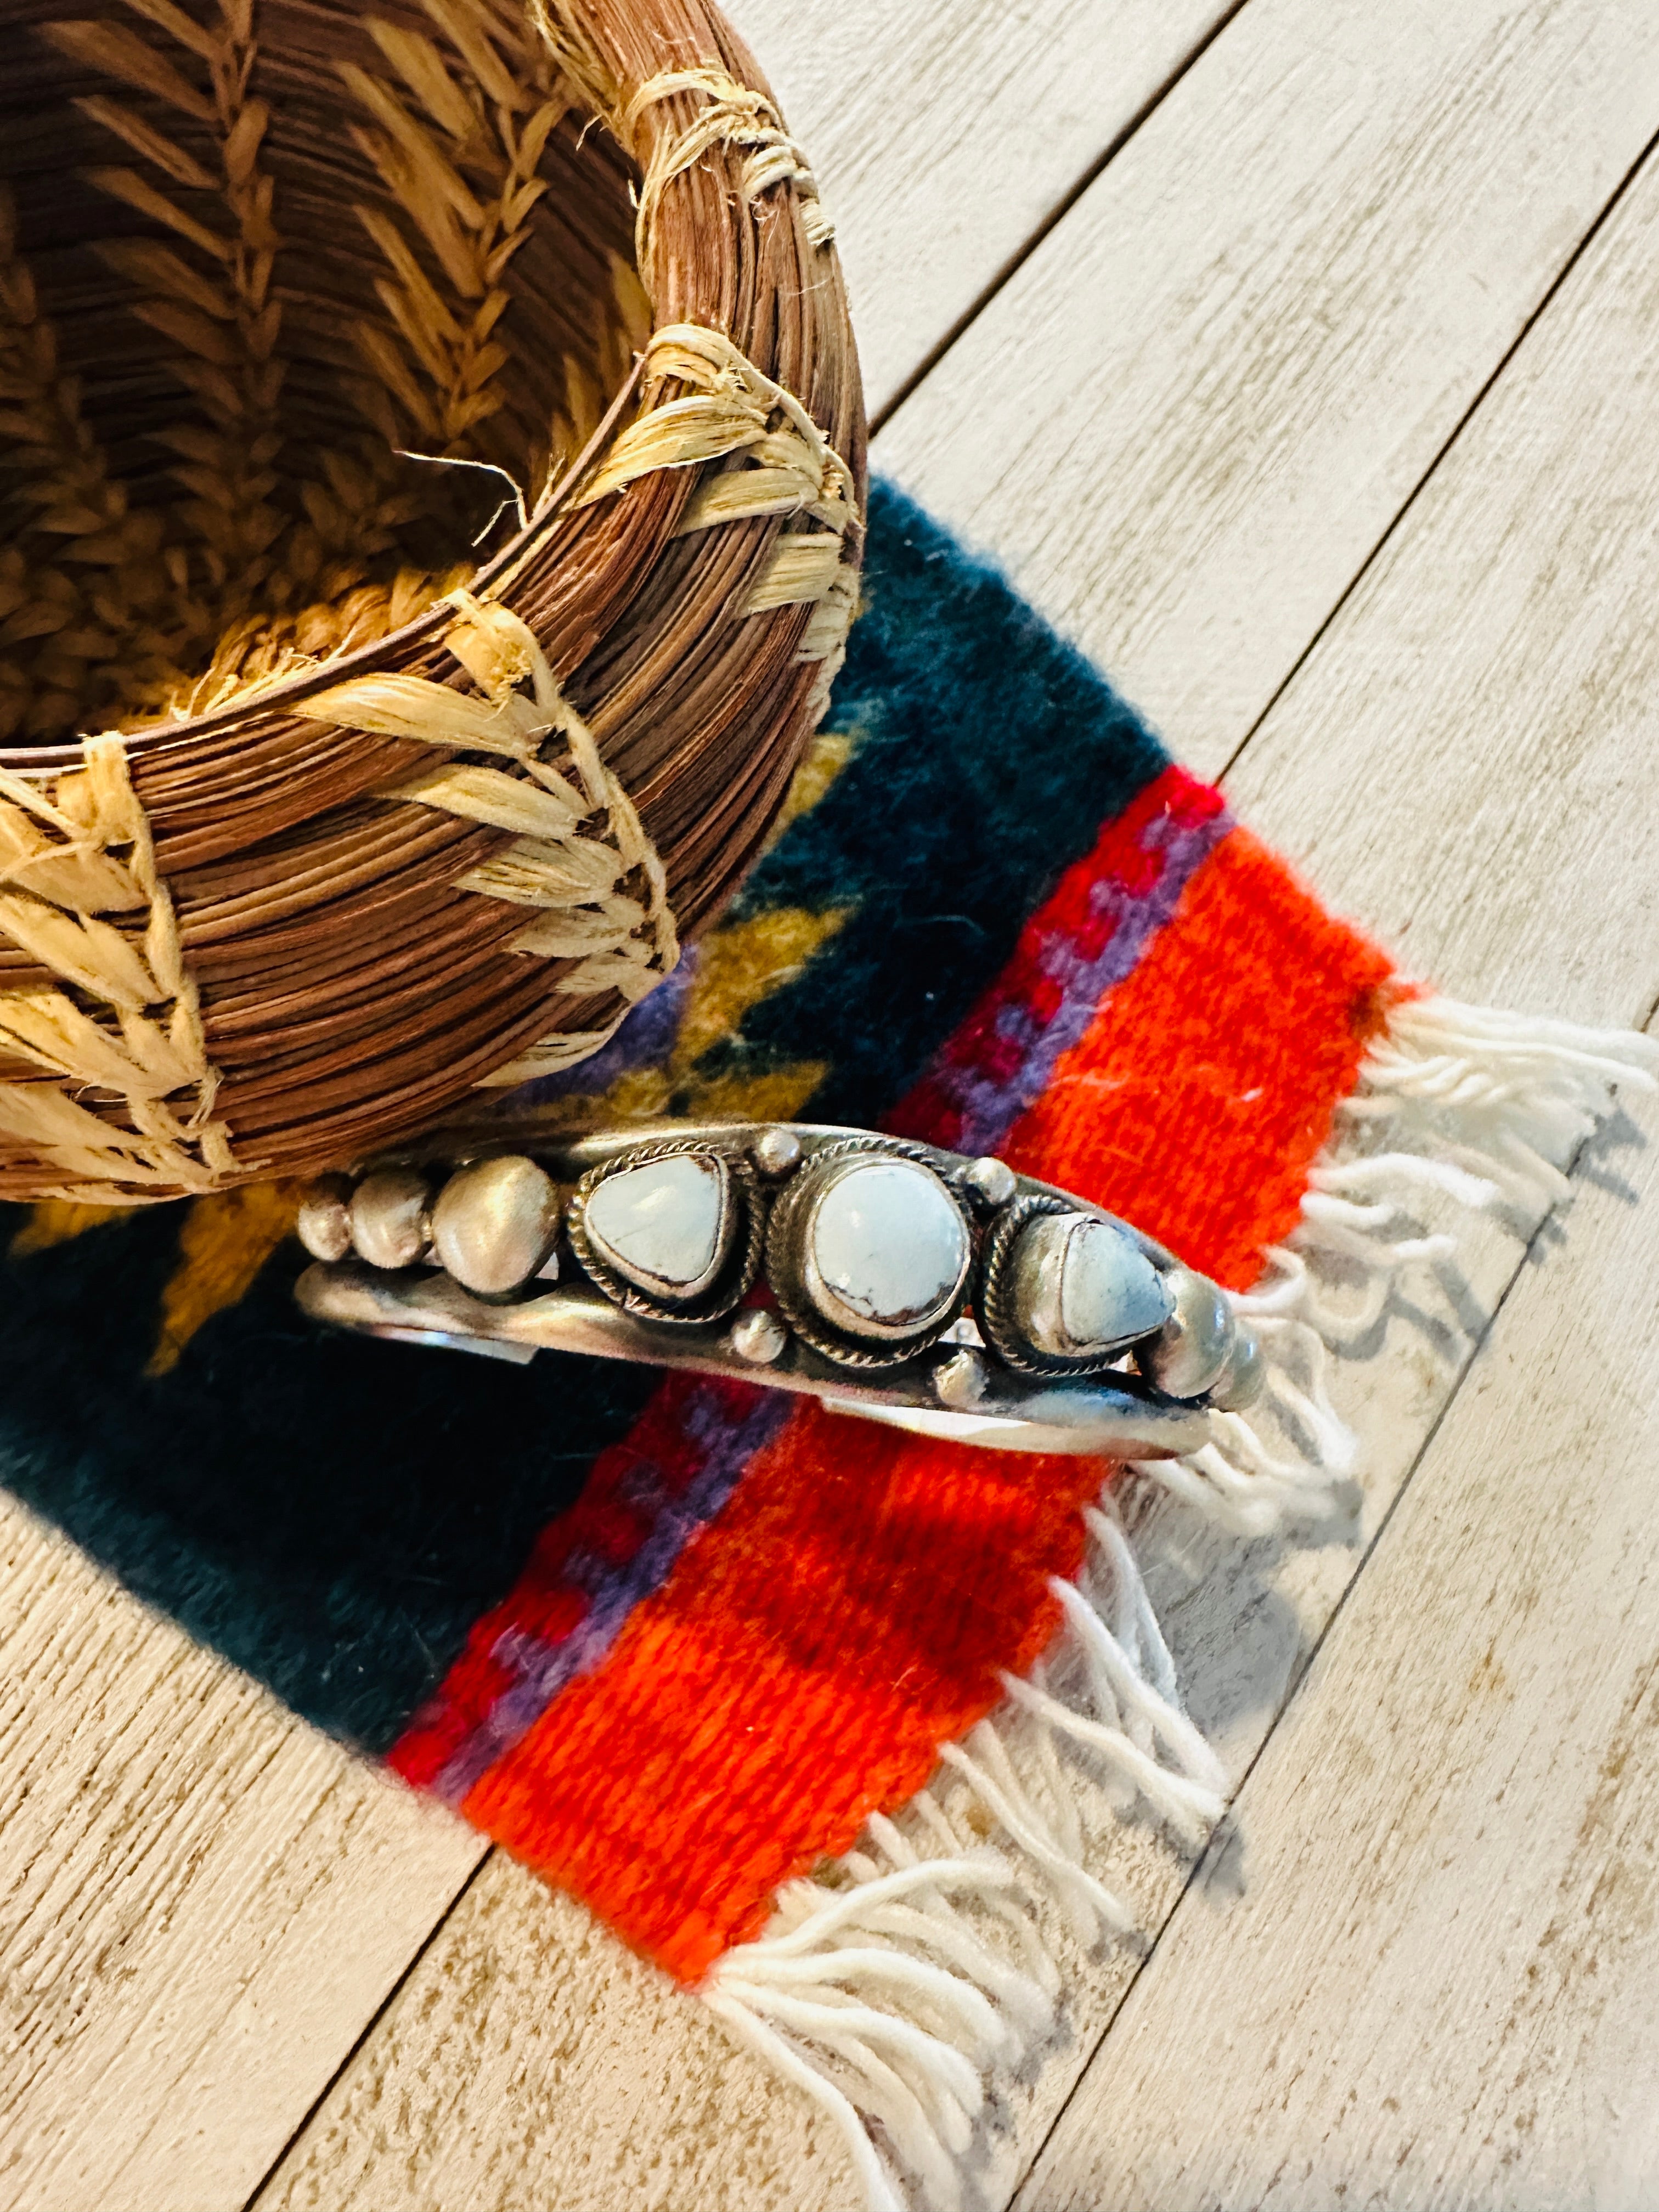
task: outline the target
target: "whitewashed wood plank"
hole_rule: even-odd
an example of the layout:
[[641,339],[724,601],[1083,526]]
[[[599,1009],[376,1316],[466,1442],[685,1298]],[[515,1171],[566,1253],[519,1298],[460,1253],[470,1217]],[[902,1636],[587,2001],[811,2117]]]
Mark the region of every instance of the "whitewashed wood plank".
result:
[[794,2212],[854,2212],[860,2199],[841,2138],[817,2109],[730,2044],[715,2019],[658,1971],[631,1954],[582,1908],[495,1853],[374,2030],[375,2063],[351,2069],[250,2212],[336,2212],[348,2205],[408,2212],[751,2212],[777,2204]]
[[[1351,1543],[1279,1555],[1271,1545],[1244,1547],[1206,1535],[1176,1510],[1156,1505],[1139,1532],[1199,1712],[1239,1765],[1259,1747],[1289,1684],[1352,1577],[1358,1554]],[[374,2115],[401,2112],[438,2063],[439,2029],[423,2038],[411,2024],[436,2000],[452,1934],[447,1929],[277,2179],[271,2203],[326,2202],[331,2189],[396,2169],[411,2204],[464,2194],[479,2169],[457,2159],[453,2138],[477,2139],[490,2125],[491,2102],[458,2096],[444,2144],[409,2129],[376,2134]],[[1377,829],[1355,842],[1384,870],[1396,854],[1401,873],[1387,877],[1387,915],[1419,914],[1443,947],[1452,945],[1457,921],[1496,897],[1523,905],[1534,878],[1536,799],[1523,773],[1505,770],[1506,712],[1473,661],[1455,748],[1443,726],[1428,732],[1401,782],[1406,808],[1431,754],[1463,757],[1489,782],[1485,838],[1454,846],[1425,874],[1419,855]],[[1461,1373],[1473,1341],[1515,1273],[1516,1247],[1490,1234],[1469,1238],[1460,1300],[1392,1316],[1385,1353],[1348,1368],[1337,1382],[1338,1399],[1366,1439],[1370,1458],[1359,1538],[1373,1534]],[[1005,2202],[1131,1978],[1126,1960],[1080,1960],[1054,1929],[1071,1999],[1070,2039],[1010,2100],[1005,2135],[990,2145],[982,2174],[988,2202]],[[1310,791],[1354,777],[1344,723],[1327,714],[1310,715],[1287,761],[1284,785],[1249,778],[1253,747],[1236,779],[1248,816],[1259,802],[1273,832],[1299,849],[1301,763]],[[728,2195],[703,2166],[700,2142],[656,2137],[669,2172],[684,2175],[680,2200],[760,2212],[819,2202],[823,2166],[804,2170],[786,2160],[765,2189],[750,2170]],[[1113,1885],[1135,1896],[1156,1926],[1176,1900],[1186,1870],[1154,1838],[1133,1828],[1111,1834],[1097,1863]],[[1636,1006],[1551,988],[1579,927],[1571,902],[1556,898],[1533,915],[1533,974],[1541,1000],[1561,1011],[1631,1015]],[[1643,632],[1643,549],[1629,546],[1640,502],[1604,531],[1606,563],[1633,562],[1629,582],[1607,615],[1608,635]],[[561,2202],[573,2188],[571,2145],[548,2138],[526,2159],[518,2187]],[[556,1976],[559,1949],[541,1924],[513,1920],[499,1940],[514,1954],[514,1980],[533,1985],[535,1964]],[[1537,655],[1510,670],[1516,697],[1561,678],[1559,626],[1537,633]],[[1520,976],[1486,944],[1455,970],[1465,988],[1497,995]],[[595,2100],[582,2118],[603,2142],[655,2127],[648,2117]],[[1587,719],[1579,772],[1593,774],[1622,746],[1622,731]],[[1553,389],[1534,442],[1571,438],[1577,400]],[[526,2055],[538,2030],[532,2014],[494,2011],[491,2032]],[[1331,851],[1316,852],[1322,886],[1340,903],[1358,905]],[[1615,859],[1635,867],[1653,848],[1650,807]],[[1075,453],[1052,459],[1047,496],[1063,509]],[[1605,277],[1588,262],[1583,287],[1566,301],[1566,314]],[[1410,697],[1394,701],[1390,715],[1413,727]],[[1540,587],[1550,550],[1533,537]],[[733,2056],[731,2079],[747,2083],[750,2062]],[[1601,888],[1616,906],[1621,881],[1610,872]],[[496,1909],[481,1890],[476,1910],[482,1921]],[[932,381],[911,405],[934,405]],[[1564,225],[1557,243],[1564,258],[1571,243]]]
[[1634,0],[1403,0],[1381,9],[1361,0],[1253,0],[975,323],[880,440],[878,460],[963,534],[993,549],[1022,590],[1109,669],[1190,764],[1212,773],[1227,760],[1389,525],[1659,121],[1659,12]]
[[1237,0],[949,0],[946,5],[866,0],[735,0],[727,11],[760,60],[815,167],[847,268],[870,412],[879,413],[1031,236],[1235,5]]
[[[1651,1542],[1627,1538],[1650,1510],[1656,1455],[1650,1372],[1656,1303],[1652,1164],[1628,1148],[1618,1165],[1599,1161],[1565,1231],[1571,1256],[1530,1271],[1478,1372],[1479,1395],[1461,1395],[1316,1668],[1240,1799],[1244,1901],[1220,1902],[1233,1870],[1181,1910],[1077,2094],[1024,2201],[1268,2203],[1625,2201],[1653,2168],[1651,1967],[1621,1906],[1644,1895],[1655,1765],[1638,1728],[1654,1646],[1630,1577],[1652,1574]],[[1650,787],[1659,657],[1650,612],[1659,585],[1659,167],[1650,161],[1229,779],[1250,815],[1454,987],[1597,1018],[1643,1019],[1659,993],[1659,803]],[[1536,1563],[1539,1525],[1554,1531],[1564,1585],[1536,1615],[1501,1564],[1512,1550]],[[1614,1904],[1598,1973],[1564,1917],[1601,1881]],[[1226,2054],[1182,2009],[1202,1986],[1224,1986]],[[1470,1663],[1462,1711],[1449,1703],[1477,1627],[1506,1678]],[[1151,2063],[1160,2083],[1156,2120],[1131,2116]],[[1455,1775],[1431,1834],[1415,1826]],[[1412,1700],[1427,1715],[1406,1750]],[[1399,1700],[1378,1700],[1397,1662]],[[1306,1933],[1284,1948],[1287,1912]]]
[[1297,1698],[1239,1796],[1236,1832],[1174,1918],[1018,2202],[1031,2212],[1249,2205],[1264,2212],[1342,2204],[1586,2207],[1651,2203],[1659,2160],[1659,1534],[1653,1504],[1659,1470],[1659,1152],[1650,1146],[1623,1189],[1586,1179],[1560,1252],[1517,1286]]
[[232,2208],[243,2204],[481,1855],[481,1839],[284,1713],[256,1686],[122,1592],[65,1541],[0,1496],[0,2204],[9,2212],[149,2212],[164,2204]]
[[1305,867],[1331,898],[1366,921],[1414,967],[1454,992],[1551,1008],[1576,1019],[1643,1021],[1659,988],[1659,817],[1652,773],[1659,725],[1659,155],[1644,170],[1226,781],[1243,816]]

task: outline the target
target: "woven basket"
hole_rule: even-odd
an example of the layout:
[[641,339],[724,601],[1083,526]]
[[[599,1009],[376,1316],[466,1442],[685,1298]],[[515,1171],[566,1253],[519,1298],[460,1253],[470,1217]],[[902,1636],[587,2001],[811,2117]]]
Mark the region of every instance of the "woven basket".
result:
[[129,1204],[329,1166],[431,1119],[477,1086],[557,1069],[595,1050],[729,897],[763,840],[829,690],[854,598],[865,459],[860,392],[830,224],[750,58],[708,0],[551,0],[533,21],[511,0],[125,0],[90,21],[57,0],[23,0],[0,88],[0,454],[9,517],[0,586],[0,1195]]

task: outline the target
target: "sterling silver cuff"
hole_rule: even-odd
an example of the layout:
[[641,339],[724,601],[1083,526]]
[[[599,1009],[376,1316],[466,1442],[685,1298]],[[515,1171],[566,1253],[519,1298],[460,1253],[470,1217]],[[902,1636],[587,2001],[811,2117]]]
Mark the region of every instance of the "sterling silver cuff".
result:
[[804,1123],[638,1126],[572,1136],[531,1117],[440,1134],[349,1176],[325,1177],[303,1200],[299,1234],[317,1262],[300,1278],[295,1296],[309,1316],[357,1331],[526,1361],[544,1347],[744,1378],[818,1397],[833,1409],[983,1447],[1137,1459],[1182,1455],[1208,1441],[1210,1411],[1246,1406],[1262,1387],[1261,1355],[1221,1291],[1132,1225],[1003,1164],[874,1133]]

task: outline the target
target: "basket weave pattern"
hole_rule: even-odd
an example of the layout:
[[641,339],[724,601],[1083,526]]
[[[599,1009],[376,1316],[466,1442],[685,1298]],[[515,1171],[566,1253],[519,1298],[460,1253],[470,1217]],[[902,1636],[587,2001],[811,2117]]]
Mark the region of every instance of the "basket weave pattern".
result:
[[94,22],[34,0],[25,65],[0,92],[0,429],[15,522],[0,572],[0,1194],[129,1202],[331,1165],[436,1115],[476,1086],[564,1065],[595,1048],[727,899],[764,837],[827,692],[854,599],[863,485],[862,406],[830,222],[751,59],[704,0],[551,0],[533,23],[501,0],[301,8],[287,0],[135,0]]

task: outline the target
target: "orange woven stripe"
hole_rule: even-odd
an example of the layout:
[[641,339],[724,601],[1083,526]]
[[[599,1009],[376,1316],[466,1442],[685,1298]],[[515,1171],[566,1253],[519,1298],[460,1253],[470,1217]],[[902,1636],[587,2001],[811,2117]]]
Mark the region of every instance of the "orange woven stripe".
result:
[[1324,911],[1275,856],[1248,831],[1235,828],[1194,880],[1178,913],[1130,977],[1103,1002],[1089,1032],[1060,1063],[1047,1091],[1012,1129],[1003,1155],[1018,1170],[1054,1182],[1136,1223],[1194,1266],[1233,1288],[1247,1288],[1261,1273],[1261,1254],[1295,1227],[1310,1170],[1329,1138],[1335,1103],[1352,1090],[1364,1050],[1401,990],[1384,955]]
[[942,1739],[960,1735],[999,1700],[998,1667],[1030,1668],[1057,1626],[1047,1577],[1076,1572],[1082,1544],[1078,1508],[1099,1488],[1098,1466],[931,1447],[805,1406],[750,1467],[722,1516],[690,1545],[665,1589],[637,1607],[605,1666],[564,1690],[526,1738],[471,1790],[465,1814],[590,1906],[673,1973],[694,1981],[730,1943],[755,1930],[779,1881],[848,1846],[869,1811],[902,1802],[926,1782]]
[[[1099,1462],[1012,1456],[928,1444],[805,1407],[752,1465],[721,1516],[690,1544],[666,1587],[637,1608],[604,1668],[570,1686],[466,1798],[466,1814],[683,1979],[696,1980],[725,1948],[757,1932],[779,1883],[849,1846],[870,1810],[899,1805],[928,1780],[940,1742],[958,1737],[1000,1701],[999,1669],[1029,1669],[1057,1625],[1048,1578],[1075,1572],[1082,1551],[1081,1506],[1099,1489]],[[1196,875],[1178,912],[1012,1134],[1010,1160],[1124,1212],[1229,1280],[1248,1280],[1261,1249],[1291,1226],[1310,1164],[1380,1016],[1389,969],[1381,955],[1325,915],[1253,838],[1235,831]]]

